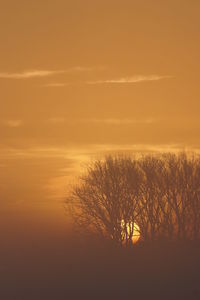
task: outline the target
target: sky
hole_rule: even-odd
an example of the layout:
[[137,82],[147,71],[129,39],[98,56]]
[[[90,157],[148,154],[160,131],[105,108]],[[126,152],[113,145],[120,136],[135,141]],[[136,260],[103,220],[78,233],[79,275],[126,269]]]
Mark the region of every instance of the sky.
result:
[[34,220],[36,215],[41,220],[45,217],[48,222],[64,225],[66,218],[63,207],[63,201],[71,185],[92,159],[101,157],[107,153],[125,153],[186,150],[198,151],[200,147],[199,131],[200,127],[199,111],[200,107],[199,97],[200,41],[199,35],[200,25],[200,0],[170,0],[166,1],[156,0],[147,1],[143,0],[50,0],[46,1],[32,0],[0,0],[0,92],[0,210],[3,216],[6,210],[15,215],[28,215]]

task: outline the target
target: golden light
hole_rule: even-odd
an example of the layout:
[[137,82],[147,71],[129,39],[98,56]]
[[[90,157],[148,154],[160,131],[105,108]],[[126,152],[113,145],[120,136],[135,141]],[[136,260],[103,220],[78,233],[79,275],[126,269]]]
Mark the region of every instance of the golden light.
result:
[[138,225],[134,222],[130,222],[126,223],[125,222],[123,219],[121,222],[122,233],[124,240],[124,244],[126,241],[126,235],[127,237],[132,236],[131,240],[134,245],[140,238],[140,229]]

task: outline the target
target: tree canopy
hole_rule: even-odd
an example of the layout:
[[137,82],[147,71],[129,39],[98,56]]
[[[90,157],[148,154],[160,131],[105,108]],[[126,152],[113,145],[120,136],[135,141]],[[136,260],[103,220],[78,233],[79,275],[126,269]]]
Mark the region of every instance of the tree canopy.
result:
[[131,245],[136,229],[135,223],[139,227],[140,241],[169,240],[196,240],[200,239],[200,157],[197,155],[187,155],[183,153],[176,154],[146,155],[138,159],[130,157],[119,157],[109,156],[102,160],[96,160],[88,168],[86,174],[81,177],[79,184],[73,187],[72,191],[66,202],[72,209],[72,213],[77,226],[81,229],[87,229],[104,236],[114,241],[119,244]]

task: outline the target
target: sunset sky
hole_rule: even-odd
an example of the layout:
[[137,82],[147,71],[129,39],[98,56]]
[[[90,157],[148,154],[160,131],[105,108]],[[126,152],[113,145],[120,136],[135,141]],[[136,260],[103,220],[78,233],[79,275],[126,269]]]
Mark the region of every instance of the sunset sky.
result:
[[200,104],[199,100],[200,94],[199,78],[200,62],[199,58],[200,48],[199,30],[200,26],[200,0],[170,0],[166,1],[156,0],[149,1],[143,0],[28,0],[1,0],[0,19],[0,93],[0,190],[1,212],[8,209],[14,211],[25,209],[32,211],[39,209],[52,221],[52,215],[65,218],[62,201],[68,189],[68,185],[74,182],[76,177],[90,159],[101,156],[105,153],[156,151],[196,150],[200,149],[200,121],[199,114]]

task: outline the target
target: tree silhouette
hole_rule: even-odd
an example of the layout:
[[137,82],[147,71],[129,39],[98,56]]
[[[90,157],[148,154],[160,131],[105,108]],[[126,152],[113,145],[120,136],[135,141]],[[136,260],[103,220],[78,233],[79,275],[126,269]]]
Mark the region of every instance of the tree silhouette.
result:
[[105,161],[96,161],[93,165],[88,168],[87,174],[81,178],[81,185],[75,186],[70,197],[68,198],[67,202],[71,204],[76,223],[83,228],[87,227],[97,232],[110,238],[118,243],[129,243],[131,240],[134,233],[134,224],[137,213],[137,209],[138,191],[140,187],[141,176],[136,163],[129,159],[106,157]]
[[139,225],[140,237],[140,241],[152,241],[161,239],[172,240],[198,240],[200,237],[200,160],[199,156],[192,155],[188,156],[184,153],[176,154],[163,154],[155,156],[146,155],[138,159],[127,157],[107,157],[103,160],[96,161],[88,167],[86,175],[82,176],[79,184],[74,187],[71,194],[67,199],[66,203],[71,206],[74,219],[79,228],[88,229],[112,240],[119,244],[123,244],[130,245],[135,232],[135,224]]

